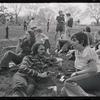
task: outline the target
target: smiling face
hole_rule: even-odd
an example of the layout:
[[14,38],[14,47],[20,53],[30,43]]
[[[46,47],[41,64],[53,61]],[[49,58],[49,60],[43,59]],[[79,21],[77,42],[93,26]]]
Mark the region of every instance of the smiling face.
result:
[[45,47],[42,45],[40,45],[38,49],[38,54],[40,55],[44,55],[45,51]]
[[83,46],[83,45],[79,43],[79,41],[75,38],[74,37],[71,41],[72,46],[73,44],[74,49],[80,50]]

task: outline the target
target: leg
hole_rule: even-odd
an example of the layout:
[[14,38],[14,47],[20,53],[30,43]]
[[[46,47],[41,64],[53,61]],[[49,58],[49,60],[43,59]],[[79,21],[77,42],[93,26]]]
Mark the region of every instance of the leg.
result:
[[6,27],[6,37],[8,40],[8,27]]
[[68,48],[69,44],[68,42],[66,43],[67,42],[63,43],[63,45],[60,50],[59,53],[59,54],[64,51],[65,53],[65,51],[68,52]]
[[14,92],[12,96],[27,96],[27,84],[28,86],[27,80],[24,74],[18,73],[18,72],[13,76],[12,80],[13,82],[12,86],[13,84],[13,88]]
[[55,46],[55,53],[57,53],[60,48],[60,44],[58,40]]
[[35,78],[27,77],[28,84],[27,91],[29,97],[32,96],[33,92],[34,93],[36,85],[36,83],[34,79]]
[[[1,69],[3,67],[4,68],[8,68],[9,66],[9,62],[12,61],[16,64],[20,64],[22,60],[23,59],[14,53],[15,52],[10,51],[8,52],[6,52],[1,60],[0,65]],[[6,62],[6,63],[5,64],[5,62]]]
[[45,48],[47,53],[50,54],[49,49],[50,51],[50,43],[48,39],[46,39],[44,43]]
[[90,96],[82,89],[86,89],[85,90],[90,88],[91,89],[92,88],[93,90],[92,86],[95,87],[92,85],[95,85],[90,82],[93,82],[95,80],[95,81],[98,79],[95,79],[95,75],[94,73],[89,74],[89,73],[86,74],[80,75],[72,77],[68,79],[64,82],[64,88],[66,89],[66,93],[70,96],[76,96],[74,95],[79,96]]

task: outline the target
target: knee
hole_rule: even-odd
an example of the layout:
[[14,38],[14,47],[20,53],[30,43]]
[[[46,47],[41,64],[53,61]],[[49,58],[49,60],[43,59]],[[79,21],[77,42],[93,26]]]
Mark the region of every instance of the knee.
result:
[[64,87],[68,87],[76,85],[77,84],[73,81],[68,79],[66,81],[65,79],[64,86]]

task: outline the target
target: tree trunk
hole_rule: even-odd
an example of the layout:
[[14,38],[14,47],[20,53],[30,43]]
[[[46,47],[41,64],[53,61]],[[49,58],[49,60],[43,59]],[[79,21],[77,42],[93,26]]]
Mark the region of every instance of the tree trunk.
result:
[[18,22],[18,17],[16,13],[16,25]]
[[99,25],[99,19],[96,19],[97,25],[98,27]]

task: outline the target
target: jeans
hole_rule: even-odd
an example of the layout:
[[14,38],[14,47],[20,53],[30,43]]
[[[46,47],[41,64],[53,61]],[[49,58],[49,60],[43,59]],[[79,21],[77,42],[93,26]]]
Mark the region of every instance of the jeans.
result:
[[22,58],[20,55],[13,53],[15,52],[9,51],[5,53],[1,60],[0,64],[0,68],[4,67],[2,68],[8,68],[9,66],[9,62],[11,61],[15,63],[16,64],[20,64],[22,60],[23,56]]
[[62,91],[62,95],[64,92],[64,96],[66,92],[66,95],[71,96],[88,96],[88,92],[87,94],[86,92],[97,90],[100,89],[100,73],[88,73],[86,74],[79,75],[66,79],[68,80],[65,80],[64,84],[64,88],[63,86],[61,93]]
[[[16,73],[15,74],[12,79],[13,83],[12,87],[13,87],[14,92],[19,91],[20,91],[25,94],[27,95],[25,96],[31,96],[33,94],[35,86],[36,86],[36,82],[35,82],[34,78],[28,76],[24,74],[18,72]],[[20,96],[20,95],[19,94],[19,96]],[[22,94],[22,96],[23,96],[23,95]]]

